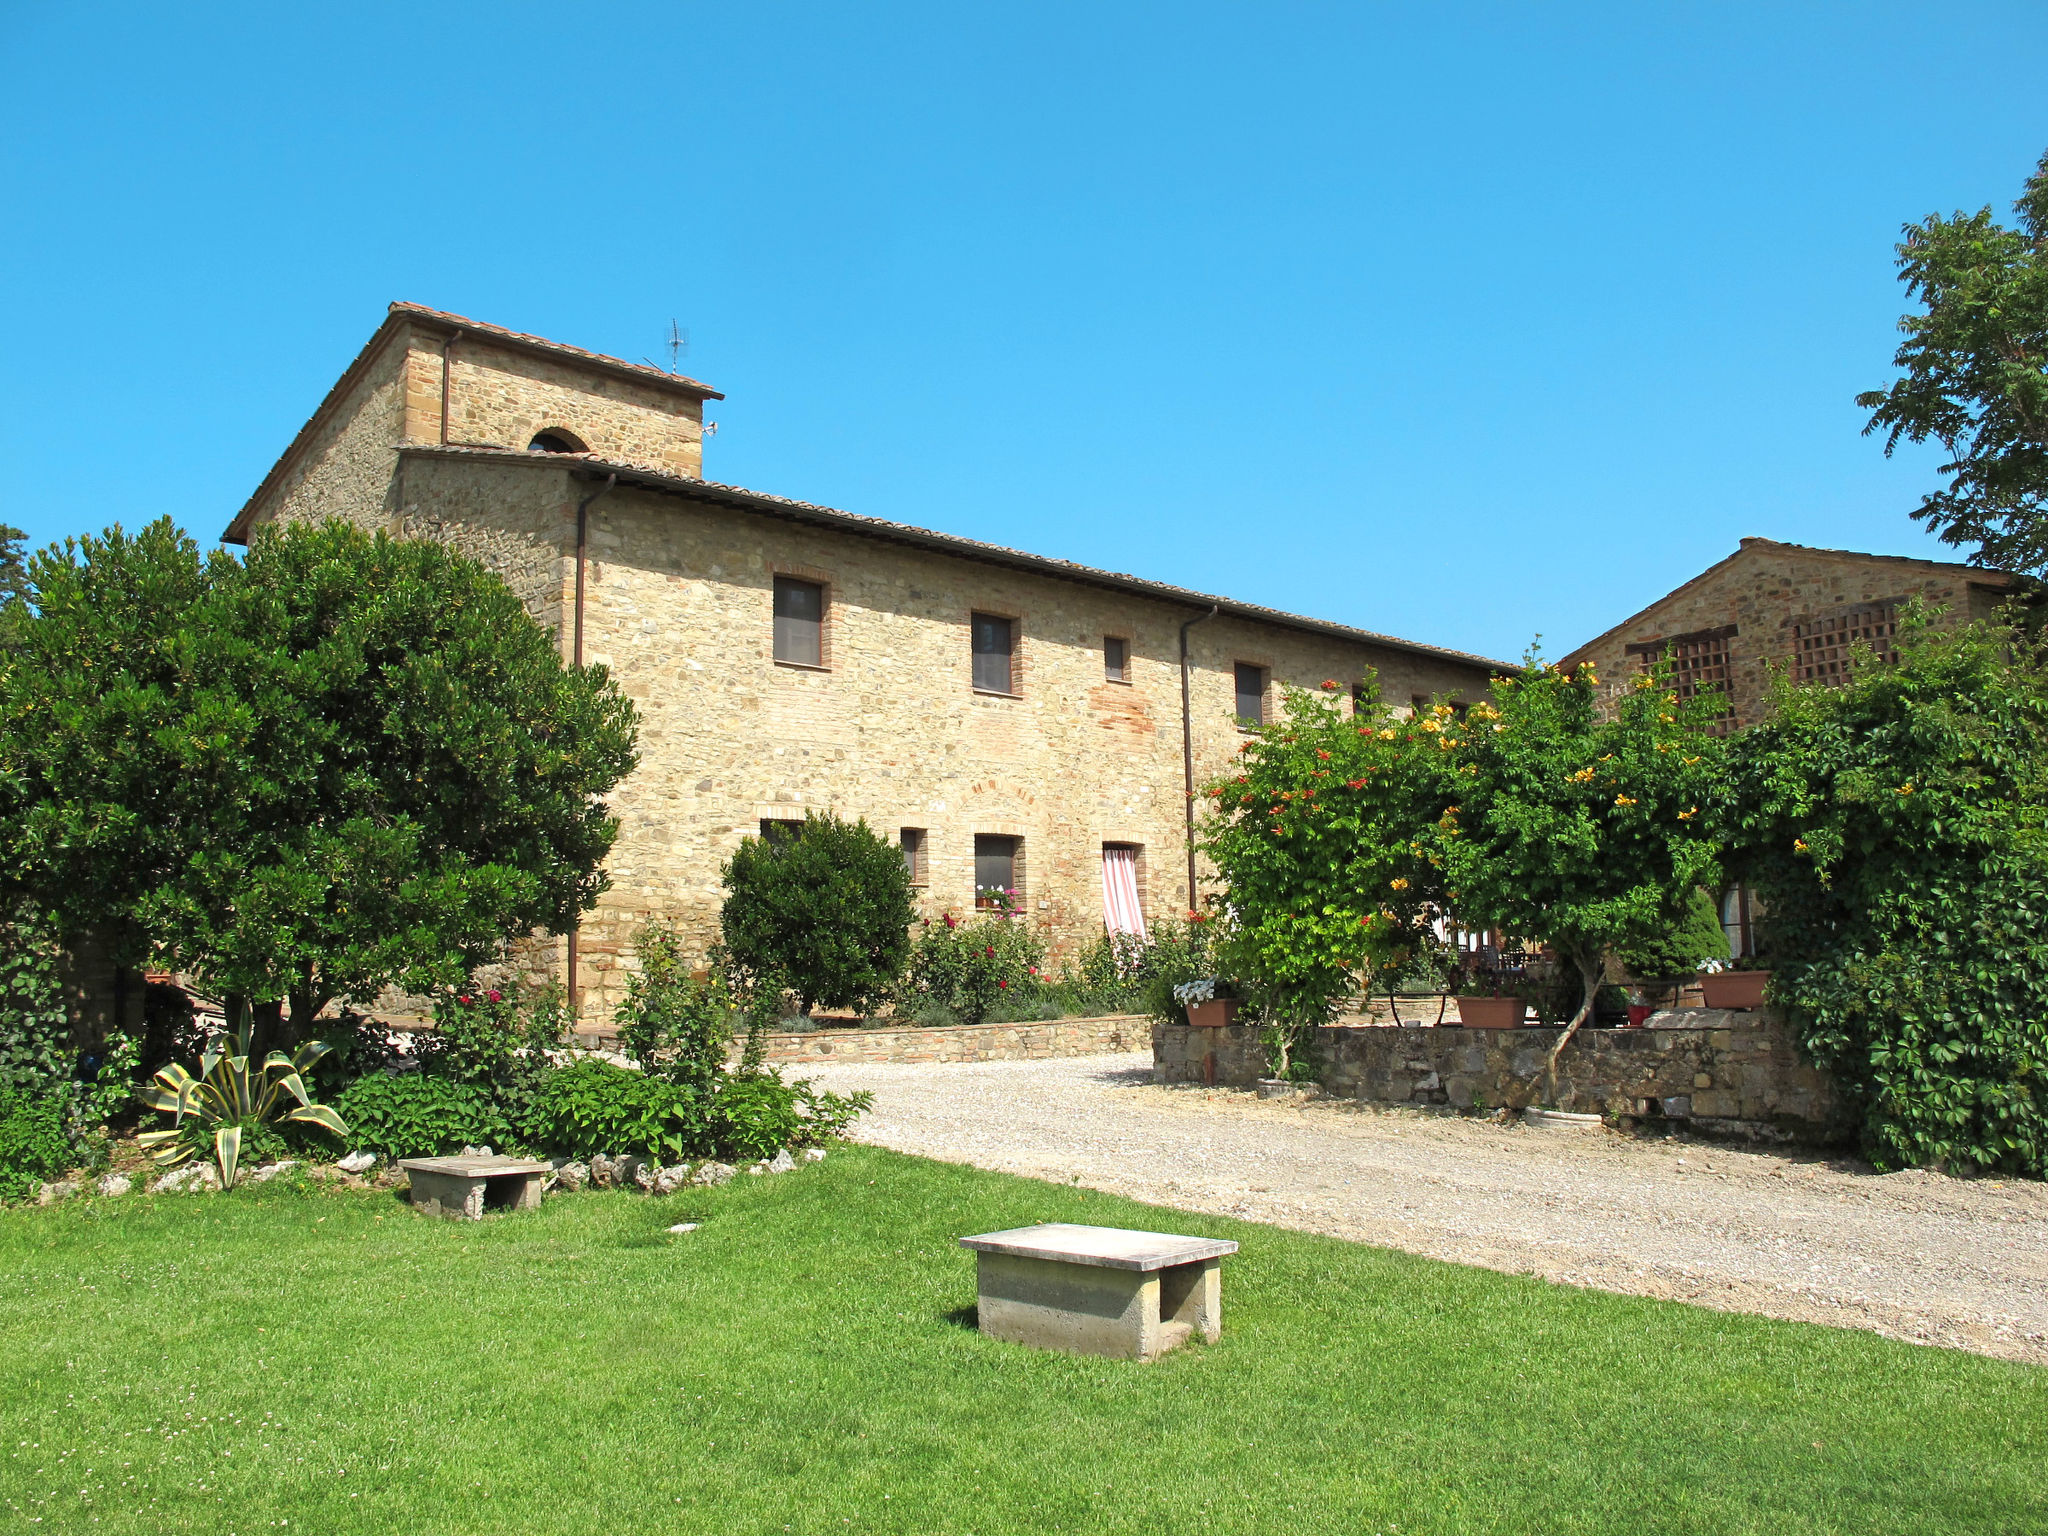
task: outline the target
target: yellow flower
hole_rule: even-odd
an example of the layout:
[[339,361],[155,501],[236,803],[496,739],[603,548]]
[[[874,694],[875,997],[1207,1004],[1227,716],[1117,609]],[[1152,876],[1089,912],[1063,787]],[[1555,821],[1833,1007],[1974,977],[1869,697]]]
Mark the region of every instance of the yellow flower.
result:
[[1897,793],[1903,796],[1909,795],[1913,793],[1915,788],[1914,784],[1909,781],[1898,788]]
[[1419,729],[1428,732],[1437,732],[1442,729],[1441,724],[1437,719],[1423,719],[1419,724]]
[[1697,756],[1683,757],[1682,761],[1685,766],[1689,766],[1696,765],[1701,759]]
[[1380,739],[1391,741],[1395,739],[1397,734],[1395,730],[1391,728],[1384,728],[1378,734]]
[[1623,795],[1617,795],[1614,803],[1617,807],[1632,806],[1638,803],[1636,799]]
[[1390,887],[1394,890],[1399,891],[1408,889],[1410,882],[1404,877],[1397,877],[1390,882]]
[[1492,726],[1493,733],[1500,733],[1505,732],[1508,728],[1505,724],[1497,723]]
[[1589,782],[1595,777],[1595,770],[1589,766],[1578,771],[1569,777],[1572,782],[1582,783]]
[[1677,819],[1684,821],[1690,820],[1697,815],[1698,808],[1695,806],[1683,812],[1679,813]]
[[1802,853],[1809,851],[1809,845],[1802,839],[1795,839],[1794,844],[1794,851]]
[[1634,681],[1633,686],[1636,691],[1646,691],[1654,686],[1654,678],[1647,674],[1639,674]]

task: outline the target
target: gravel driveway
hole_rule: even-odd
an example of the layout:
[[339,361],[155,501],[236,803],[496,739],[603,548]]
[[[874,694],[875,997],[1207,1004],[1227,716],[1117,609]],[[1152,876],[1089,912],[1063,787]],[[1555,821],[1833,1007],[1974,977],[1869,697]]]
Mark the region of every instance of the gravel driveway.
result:
[[1848,1160],[1684,1141],[1635,1141],[1613,1133],[1535,1129],[1347,1103],[1267,1104],[1242,1091],[1153,1085],[1149,1053],[1047,1061],[957,1064],[804,1063],[797,1073],[835,1090],[874,1089],[876,1110],[856,1127],[857,1139],[911,1153],[1081,1185],[1183,1209],[1235,1216],[1558,1281],[1785,1318],[1870,1329],[1890,1336],[2048,1364],[2048,1185],[2018,1181],[1960,1181],[1918,1171],[1879,1176]]

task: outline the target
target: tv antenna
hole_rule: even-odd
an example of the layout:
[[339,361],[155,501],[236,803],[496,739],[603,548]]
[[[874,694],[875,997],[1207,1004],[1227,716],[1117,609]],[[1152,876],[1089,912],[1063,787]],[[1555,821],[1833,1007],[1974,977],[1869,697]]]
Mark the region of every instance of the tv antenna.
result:
[[680,358],[688,353],[689,345],[689,333],[672,318],[666,345],[670,360],[669,372],[679,373]]

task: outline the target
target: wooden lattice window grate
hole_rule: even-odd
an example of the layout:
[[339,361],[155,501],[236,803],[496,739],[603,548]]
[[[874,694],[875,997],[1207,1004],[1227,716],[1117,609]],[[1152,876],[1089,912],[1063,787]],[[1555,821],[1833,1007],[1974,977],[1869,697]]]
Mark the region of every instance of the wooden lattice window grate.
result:
[[1852,672],[1854,647],[1860,643],[1868,648],[1874,659],[1885,663],[1892,659],[1896,625],[1897,602],[1889,601],[1856,606],[1794,622],[1793,672],[1796,681],[1843,682]]
[[1736,626],[1729,626],[1674,636],[1664,640],[1627,645],[1626,651],[1637,658],[1641,672],[1650,673],[1668,657],[1671,664],[1674,690],[1682,701],[1688,701],[1704,693],[1719,694],[1719,711],[1707,726],[1714,734],[1726,734],[1734,726],[1729,640],[1738,633]]

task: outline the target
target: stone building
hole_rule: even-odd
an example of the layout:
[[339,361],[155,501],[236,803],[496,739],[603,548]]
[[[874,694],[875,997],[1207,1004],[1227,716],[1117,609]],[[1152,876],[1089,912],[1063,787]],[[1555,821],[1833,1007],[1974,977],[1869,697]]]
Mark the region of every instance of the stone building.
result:
[[723,397],[694,380],[411,305],[397,304],[222,536],[236,544],[270,520],[344,518],[367,528],[445,541],[495,569],[559,635],[565,659],[605,664],[642,712],[641,765],[613,796],[623,829],[608,865],[612,888],[557,959],[592,1017],[618,997],[633,932],[653,914],[678,920],[700,944],[715,936],[720,866],[739,842],[820,809],[858,817],[902,847],[928,911],[969,909],[986,887],[1010,886],[1056,950],[1137,920],[1180,914],[1201,889],[1188,849],[1189,788],[1220,772],[1244,740],[1244,725],[1271,717],[1286,686],[1351,688],[1371,672],[1382,697],[1402,707],[1433,697],[1473,699],[1499,662],[701,479],[705,402]]
[[[2010,573],[1963,564],[1819,549],[1748,536],[1733,554],[1560,660],[1564,667],[1592,661],[1606,691],[1617,692],[1669,655],[1682,697],[1710,689],[1722,695],[1724,707],[1716,728],[1724,734],[1755,724],[1768,713],[1772,673],[1782,669],[1797,681],[1840,681],[1853,667],[1860,645],[1880,659],[1890,654],[1902,609],[1914,598],[1939,611],[1936,623],[1958,624],[1992,616],[2009,600],[2027,595],[2028,583]],[[1755,953],[1757,908],[1749,890],[1734,885],[1720,893],[1721,922],[1734,955]]]
[[1670,653],[1676,667],[1679,691],[1687,697],[1711,687],[1725,695],[1724,732],[1754,724],[1767,712],[1772,668],[1785,668],[1796,680],[1835,680],[1844,675],[1859,642],[1881,657],[1889,653],[1902,607],[1915,598],[1944,611],[1939,622],[1960,623],[1991,616],[2009,599],[2024,594],[2024,581],[2009,573],[1970,565],[1812,548],[1749,536],[1736,552],[1561,659],[1561,666],[1593,661],[1605,687],[1617,689]]

